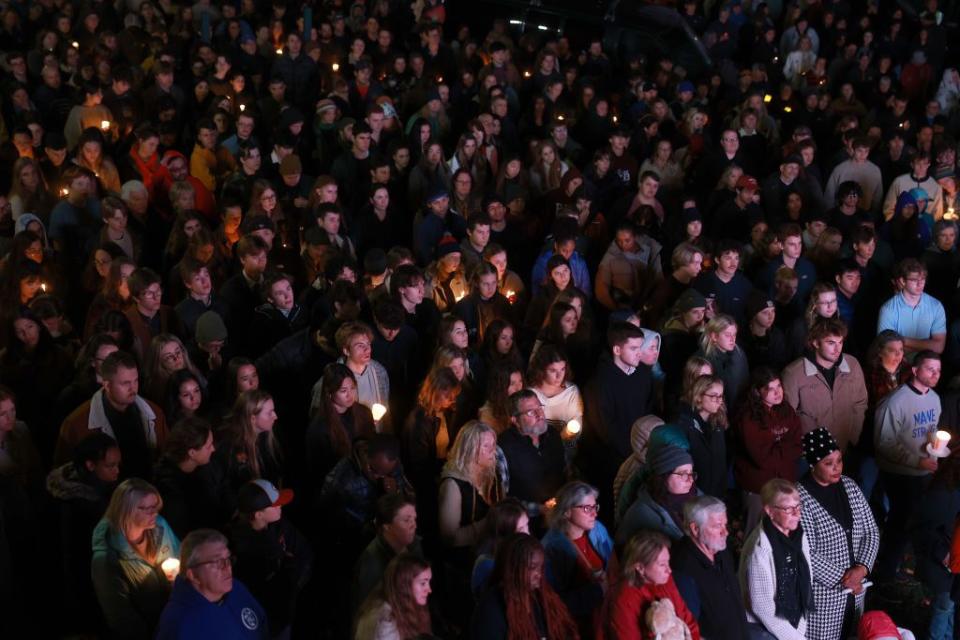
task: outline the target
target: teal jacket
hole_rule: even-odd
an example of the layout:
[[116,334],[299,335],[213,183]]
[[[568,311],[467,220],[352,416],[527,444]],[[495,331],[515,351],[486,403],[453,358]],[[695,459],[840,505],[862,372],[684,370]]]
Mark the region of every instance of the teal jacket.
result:
[[179,556],[180,542],[163,517],[157,516],[157,527],[162,534],[155,564],[149,564],[135,552],[121,532],[114,530],[106,520],[102,519],[95,528],[92,537],[93,552],[91,566],[92,579],[96,595],[104,614],[112,638],[139,639],[152,637],[156,625],[170,594],[171,586],[160,567],[165,559]]

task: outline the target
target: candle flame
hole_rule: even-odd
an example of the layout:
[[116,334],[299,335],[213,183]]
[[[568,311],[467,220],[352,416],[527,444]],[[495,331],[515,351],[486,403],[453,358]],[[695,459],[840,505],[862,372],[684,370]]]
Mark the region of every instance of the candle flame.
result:
[[101,129],[106,131],[110,128],[111,124],[108,120],[102,120],[100,124]]
[[338,63],[334,62],[331,66],[332,71],[337,72],[339,71],[340,66]]
[[565,429],[569,435],[575,435],[579,434],[582,428],[580,423],[576,420],[571,420],[567,422]]
[[378,422],[382,419],[387,412],[387,408],[383,405],[379,403],[375,403],[372,407],[371,410],[374,420]]

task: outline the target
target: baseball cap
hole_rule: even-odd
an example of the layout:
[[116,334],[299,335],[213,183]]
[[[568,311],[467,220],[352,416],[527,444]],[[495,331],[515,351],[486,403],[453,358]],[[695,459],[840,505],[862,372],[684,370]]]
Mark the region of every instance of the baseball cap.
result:
[[759,187],[758,181],[754,177],[747,175],[742,175],[738,180],[736,184],[736,188],[740,189],[757,190]]
[[291,489],[278,490],[272,483],[264,479],[257,479],[248,482],[240,488],[237,502],[239,511],[245,514],[251,514],[270,507],[281,507],[290,503],[295,496]]

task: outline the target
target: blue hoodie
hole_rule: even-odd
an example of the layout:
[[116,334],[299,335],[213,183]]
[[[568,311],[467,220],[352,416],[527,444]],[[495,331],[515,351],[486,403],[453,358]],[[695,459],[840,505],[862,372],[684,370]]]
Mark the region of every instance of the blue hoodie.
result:
[[209,640],[213,638],[224,640],[269,639],[266,612],[241,582],[234,578],[232,590],[218,603],[212,603],[201,594],[181,575],[175,581],[170,600],[164,609],[158,625],[155,640]]

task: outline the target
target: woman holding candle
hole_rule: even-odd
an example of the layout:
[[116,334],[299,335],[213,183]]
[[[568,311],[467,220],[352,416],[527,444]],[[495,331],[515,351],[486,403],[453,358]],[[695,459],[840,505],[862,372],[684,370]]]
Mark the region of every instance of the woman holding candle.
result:
[[357,379],[352,370],[344,364],[332,363],[325,367],[316,396],[316,412],[306,432],[306,452],[308,464],[317,480],[322,483],[323,478],[339,459],[350,454],[352,443],[356,438],[373,435],[375,431],[374,422],[370,409],[358,401]]
[[130,478],[119,485],[114,492],[103,518],[94,530],[92,539],[93,551],[91,570],[95,592],[111,634],[119,638],[150,638],[170,593],[170,582],[161,568],[164,561],[179,555],[179,540],[163,517],[158,514],[164,504],[159,493],[152,485],[138,478]]
[[578,386],[569,381],[569,363],[563,351],[551,344],[546,344],[537,351],[531,359],[527,377],[527,383],[537,396],[543,406],[547,421],[561,428],[574,419],[582,426],[584,409],[583,400]]

